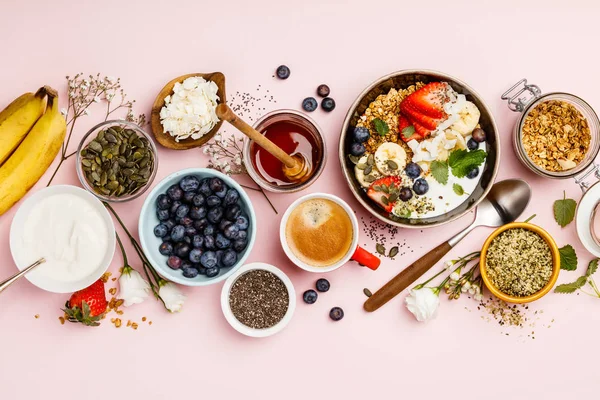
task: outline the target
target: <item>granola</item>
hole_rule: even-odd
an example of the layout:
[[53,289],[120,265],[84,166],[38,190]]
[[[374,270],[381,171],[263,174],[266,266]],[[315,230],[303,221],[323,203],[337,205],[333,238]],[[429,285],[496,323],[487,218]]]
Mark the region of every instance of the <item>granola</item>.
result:
[[539,104],[528,113],[523,122],[521,139],[524,149],[531,160],[538,166],[550,172],[558,172],[574,168],[583,160],[590,145],[591,137],[588,122],[581,112],[572,104],[561,100],[551,100]]

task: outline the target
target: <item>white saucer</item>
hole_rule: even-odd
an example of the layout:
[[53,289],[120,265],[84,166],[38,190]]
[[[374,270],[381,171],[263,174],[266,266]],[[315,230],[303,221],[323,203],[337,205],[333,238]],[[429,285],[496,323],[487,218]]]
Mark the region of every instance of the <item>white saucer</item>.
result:
[[600,247],[593,239],[591,231],[591,222],[593,213],[596,206],[600,200],[600,182],[597,182],[587,190],[579,202],[576,212],[576,225],[578,237],[586,249],[596,257],[600,257]]

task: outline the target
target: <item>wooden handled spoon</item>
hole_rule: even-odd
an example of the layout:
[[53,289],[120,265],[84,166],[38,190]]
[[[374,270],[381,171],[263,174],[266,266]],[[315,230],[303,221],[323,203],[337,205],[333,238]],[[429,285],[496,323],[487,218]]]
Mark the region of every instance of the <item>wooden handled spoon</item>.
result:
[[289,155],[274,143],[237,116],[226,104],[222,103],[216,107],[216,113],[219,119],[227,121],[265,150],[282,162],[282,169],[287,178],[291,180],[300,182],[304,181],[310,177],[310,173],[312,168],[309,160],[305,158],[302,154]]

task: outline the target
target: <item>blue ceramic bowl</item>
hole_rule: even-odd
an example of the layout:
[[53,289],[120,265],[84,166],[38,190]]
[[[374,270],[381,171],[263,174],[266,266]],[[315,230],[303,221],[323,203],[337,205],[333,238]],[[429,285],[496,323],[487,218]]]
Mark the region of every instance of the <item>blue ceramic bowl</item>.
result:
[[[213,284],[224,280],[231,275],[243,265],[250,253],[255,242],[256,232],[256,216],[249,197],[240,185],[231,178],[215,170],[202,168],[190,168],[173,173],[158,183],[146,198],[141,210],[138,227],[141,246],[146,256],[158,273],[168,280],[187,286],[203,286]],[[160,254],[159,249],[162,240],[154,235],[154,227],[159,224],[156,212],[156,200],[159,195],[165,193],[170,186],[177,183],[186,175],[194,175],[199,179],[217,177],[222,179],[229,187],[237,190],[240,195],[240,204],[243,211],[248,217],[249,221],[248,236],[248,243],[246,249],[238,255],[238,261],[233,267],[223,268],[217,276],[209,278],[201,274],[194,278],[187,278],[182,275],[182,271],[169,268],[166,263],[168,257]]]

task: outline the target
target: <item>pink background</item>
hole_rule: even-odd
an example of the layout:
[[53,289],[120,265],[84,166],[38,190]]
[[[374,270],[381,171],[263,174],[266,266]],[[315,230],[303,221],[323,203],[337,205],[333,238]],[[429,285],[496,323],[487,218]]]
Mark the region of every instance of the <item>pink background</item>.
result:
[[[327,134],[330,162],[318,182],[307,191],[325,191],[341,196],[366,217],[342,180],[337,154],[338,135],[347,108],[361,89],[383,74],[406,68],[437,69],[464,79],[478,91],[493,109],[502,137],[502,161],[498,178],[521,177],[532,185],[535,197],[523,217],[538,213],[534,222],[547,229],[561,246],[570,242],[579,254],[579,272],[562,272],[558,282],[574,281],[592,257],[577,240],[574,224],[562,229],[552,220],[551,205],[564,191],[577,200],[581,194],[573,181],[550,181],[534,176],[517,163],[509,140],[516,117],[500,99],[501,93],[523,76],[547,91],[571,91],[599,108],[597,39],[599,6],[593,1],[433,1],[426,2],[302,0],[294,3],[285,1],[69,1],[4,2],[0,14],[0,48],[2,52],[0,108],[22,93],[48,84],[64,92],[66,74],[99,73],[121,77],[125,91],[138,102],[135,111],[148,113],[155,96],[165,83],[181,73],[219,71],[225,72],[229,97],[236,92],[272,93],[278,104],[265,103],[267,110],[279,107],[299,108],[302,98],[313,94],[317,84],[328,83],[338,106],[330,115],[319,110],[312,114]],[[220,285],[184,291],[189,295],[182,314],[169,315],[153,299],[127,310],[122,318],[137,321],[146,315],[154,325],[141,324],[138,330],[116,329],[107,321],[98,329],[57,322],[67,296],[43,292],[22,279],[0,298],[0,397],[8,399],[112,398],[151,399],[174,398],[403,398],[433,391],[445,398],[578,398],[598,388],[598,333],[600,300],[583,295],[562,296],[552,293],[529,307],[528,316],[537,320],[535,328],[501,327],[476,308],[475,301],[464,298],[451,302],[443,298],[438,318],[427,324],[418,324],[405,309],[400,296],[373,315],[362,312],[363,287],[375,290],[428,249],[468,224],[472,217],[467,216],[451,225],[426,231],[402,230],[395,237],[414,250],[392,262],[386,258],[377,273],[351,265],[327,275],[333,288],[311,307],[299,302],[294,319],[281,334],[257,341],[237,334],[224,320],[219,305]],[[281,213],[276,217],[259,193],[249,192],[260,217],[260,237],[249,260],[273,263],[289,274],[299,294],[312,286],[317,276],[297,270],[285,258],[277,239],[280,216],[293,200],[304,193],[269,196]],[[176,153],[161,148],[157,181],[176,170],[208,163],[199,150]],[[17,206],[0,218],[0,277],[17,271],[9,254],[8,233]],[[479,247],[491,230],[480,227],[450,254],[458,257]],[[117,208],[134,233],[143,198]],[[73,158],[63,166],[56,183],[78,184]],[[74,142],[102,117],[93,113],[79,123]],[[273,70],[282,62],[291,67],[291,78],[284,82],[272,78]],[[339,323],[330,322],[327,310],[336,305],[343,307],[347,316]],[[110,270],[116,271],[123,262],[117,255]],[[373,251],[375,245],[364,236],[360,239]],[[32,191],[39,190],[48,180],[47,174]]]

